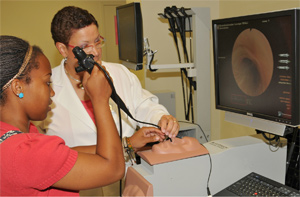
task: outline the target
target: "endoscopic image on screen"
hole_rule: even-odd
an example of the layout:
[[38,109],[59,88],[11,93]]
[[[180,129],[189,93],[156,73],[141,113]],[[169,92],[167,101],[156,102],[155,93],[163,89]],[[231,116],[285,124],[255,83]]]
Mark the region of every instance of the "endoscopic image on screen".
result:
[[215,62],[217,90],[217,106],[235,111],[243,111],[246,113],[254,113],[258,116],[261,115],[268,117],[291,119],[292,95],[294,65],[293,38],[293,28],[291,16],[253,17],[245,17],[220,20],[214,22]]
[[265,92],[271,81],[272,76],[273,72],[273,55],[272,50],[270,44],[267,39],[262,32],[256,29],[252,28],[248,28],[240,33],[235,42],[232,53],[232,69],[235,80],[239,87],[246,95],[253,96],[257,96]]

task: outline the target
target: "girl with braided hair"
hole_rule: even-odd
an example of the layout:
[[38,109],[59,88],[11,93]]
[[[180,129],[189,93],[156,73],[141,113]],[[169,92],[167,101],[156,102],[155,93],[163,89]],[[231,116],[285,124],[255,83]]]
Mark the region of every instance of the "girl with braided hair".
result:
[[[124,159],[121,142],[111,114],[108,102],[112,90],[102,71],[95,67],[91,74],[84,73],[82,83],[93,104],[97,129],[97,142],[96,146],[69,148],[61,137],[40,134],[34,126],[30,126],[30,121],[36,121],[43,120],[51,109],[49,105],[53,103],[51,99],[55,94],[50,84],[50,78],[52,74],[50,63],[38,46],[30,46],[28,42],[14,36],[0,36],[0,73],[1,77],[0,88],[0,149],[1,153],[0,168],[1,175],[0,180],[0,196],[79,196],[79,190],[94,188],[112,183],[122,178],[125,170]],[[97,88],[100,84],[102,88]]]

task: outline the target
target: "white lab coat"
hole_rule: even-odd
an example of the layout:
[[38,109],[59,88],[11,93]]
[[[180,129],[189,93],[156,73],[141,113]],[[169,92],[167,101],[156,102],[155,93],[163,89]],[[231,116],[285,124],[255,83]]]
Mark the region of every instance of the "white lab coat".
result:
[[[96,128],[94,123],[85,109],[75,92],[64,70],[64,60],[62,60],[61,64],[52,70],[52,85],[55,95],[52,99],[53,100],[51,112],[48,113],[48,117],[43,122],[34,122],[40,131],[44,131],[48,135],[57,135],[64,139],[67,145],[71,147],[86,145],[92,145],[96,144]],[[142,88],[138,78],[123,65],[114,63],[102,62],[112,78],[117,94],[120,96],[135,119],[146,122],[157,124],[162,115],[169,114],[164,106],[158,104],[158,98],[146,90]],[[141,127],[150,125],[144,125],[136,122],[129,117],[121,110],[122,122],[122,136],[131,136],[135,131],[137,125]],[[120,131],[118,110],[117,106],[112,99],[109,100],[112,114],[119,132]]]

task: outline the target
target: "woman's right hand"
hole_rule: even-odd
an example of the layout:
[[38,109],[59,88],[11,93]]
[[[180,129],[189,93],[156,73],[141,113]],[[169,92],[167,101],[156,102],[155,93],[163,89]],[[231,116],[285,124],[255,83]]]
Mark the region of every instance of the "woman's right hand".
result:
[[136,131],[130,138],[131,144],[134,150],[137,151],[141,148],[142,148],[148,143],[162,141],[165,139],[165,135],[160,129],[153,127],[143,127]]
[[[90,98],[92,102],[97,100],[101,100],[108,101],[108,100],[112,93],[112,89],[103,71],[101,70],[96,66],[95,65],[90,75],[88,72],[86,72],[84,73],[82,82],[86,92]],[[103,65],[102,67],[106,70],[106,69]]]

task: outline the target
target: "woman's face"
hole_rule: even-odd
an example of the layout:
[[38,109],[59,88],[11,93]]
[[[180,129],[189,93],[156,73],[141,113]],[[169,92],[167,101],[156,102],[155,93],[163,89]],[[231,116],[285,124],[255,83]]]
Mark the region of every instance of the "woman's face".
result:
[[36,60],[39,65],[39,69],[33,69],[30,73],[31,81],[28,85],[24,83],[23,88],[24,97],[20,100],[23,102],[24,110],[29,120],[42,120],[46,118],[47,114],[51,109],[49,105],[53,102],[50,97],[53,97],[55,93],[50,85],[51,83],[50,78],[52,74],[51,67],[49,61],[44,54],[39,54]]
[[76,67],[78,66],[77,62],[78,62],[74,55],[72,51],[74,47],[74,46],[78,46],[83,49],[88,46],[92,46],[86,53],[94,55],[94,60],[96,61],[101,60],[102,54],[102,48],[98,48],[94,45],[97,44],[101,38],[97,26],[93,24],[90,25],[85,27],[81,29],[74,31],[74,32],[71,37],[67,47],[68,49],[68,56],[67,58],[68,64],[73,64],[75,68]]

